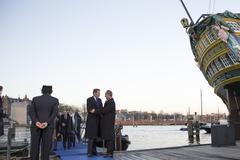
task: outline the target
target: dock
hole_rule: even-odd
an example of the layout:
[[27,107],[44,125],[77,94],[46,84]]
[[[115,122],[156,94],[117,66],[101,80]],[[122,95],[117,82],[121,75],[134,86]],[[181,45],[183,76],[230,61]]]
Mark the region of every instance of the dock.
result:
[[62,143],[58,143],[58,148],[55,152],[58,156],[60,160],[113,160],[113,158],[104,158],[104,157],[100,155],[98,156],[88,157],[87,154],[87,144],[85,143],[76,143],[76,146],[73,148],[64,150],[62,146]]
[[240,160],[240,141],[238,141],[235,146],[213,147],[210,144],[204,145],[183,146],[181,147],[163,148],[158,149],[140,150],[136,151],[116,152],[114,155],[114,160]]

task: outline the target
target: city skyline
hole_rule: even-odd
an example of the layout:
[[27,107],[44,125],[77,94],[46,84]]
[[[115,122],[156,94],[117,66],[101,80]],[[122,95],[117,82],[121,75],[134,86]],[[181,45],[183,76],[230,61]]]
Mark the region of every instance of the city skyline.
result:
[[[157,112],[162,111],[171,113],[175,112],[186,113],[190,107],[192,112],[196,111],[200,114],[200,88],[203,92],[203,114],[216,113],[219,107],[220,112],[227,113],[227,108],[209,85],[196,65],[189,42],[189,38],[180,23],[180,19],[187,16],[179,1],[173,0],[163,3],[157,0],[121,0],[113,1],[109,0],[69,1],[56,0],[50,1],[8,1],[2,0],[0,4],[0,18],[1,22],[0,29],[1,75],[0,85],[4,86],[3,93],[13,97],[23,97],[27,94],[31,98],[40,94],[41,87],[45,84],[53,85],[53,96],[58,97],[61,103],[80,106],[85,102],[87,97],[91,96],[93,88],[101,88],[101,97],[104,101],[104,92],[108,89],[112,90],[117,105],[117,109],[121,109],[149,111],[153,110]],[[184,0],[194,20],[198,19],[201,14],[209,12],[208,1],[196,1]],[[217,0],[214,9],[214,13],[227,11],[238,12],[239,8],[236,1],[231,0],[227,3],[223,0]]]

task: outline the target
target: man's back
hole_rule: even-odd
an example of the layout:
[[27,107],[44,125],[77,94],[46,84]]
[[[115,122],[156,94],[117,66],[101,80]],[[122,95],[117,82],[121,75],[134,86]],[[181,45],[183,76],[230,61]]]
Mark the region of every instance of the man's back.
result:
[[47,94],[45,95],[44,95],[36,97],[33,98],[32,104],[29,111],[31,113],[29,113],[32,119],[34,125],[37,121],[41,122],[47,122],[49,126],[53,127],[54,118],[56,117],[58,110],[58,106],[59,104],[58,99]]

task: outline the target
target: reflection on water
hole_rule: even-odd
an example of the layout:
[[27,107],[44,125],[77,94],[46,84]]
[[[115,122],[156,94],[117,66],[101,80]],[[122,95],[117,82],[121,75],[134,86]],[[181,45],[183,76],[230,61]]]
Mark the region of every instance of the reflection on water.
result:
[[[171,147],[178,146],[189,145],[188,135],[188,131],[180,131],[180,128],[185,126],[140,126],[136,127],[130,126],[125,126],[124,125],[122,134],[128,134],[131,142],[131,144],[128,149],[129,150],[145,149],[158,148]],[[211,135],[209,134],[205,134],[205,131],[200,131],[200,144],[205,144],[210,143],[211,139]],[[196,141],[195,143],[192,144],[196,144]]]

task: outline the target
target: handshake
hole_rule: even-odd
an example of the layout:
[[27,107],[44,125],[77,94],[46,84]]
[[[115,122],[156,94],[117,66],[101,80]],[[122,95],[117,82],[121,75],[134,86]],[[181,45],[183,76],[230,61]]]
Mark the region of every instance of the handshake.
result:
[[35,125],[39,128],[42,129],[43,129],[47,127],[48,125],[48,123],[46,122],[42,123],[38,122],[37,121]]
[[96,112],[95,111],[95,109],[93,109],[89,112],[92,113]]

